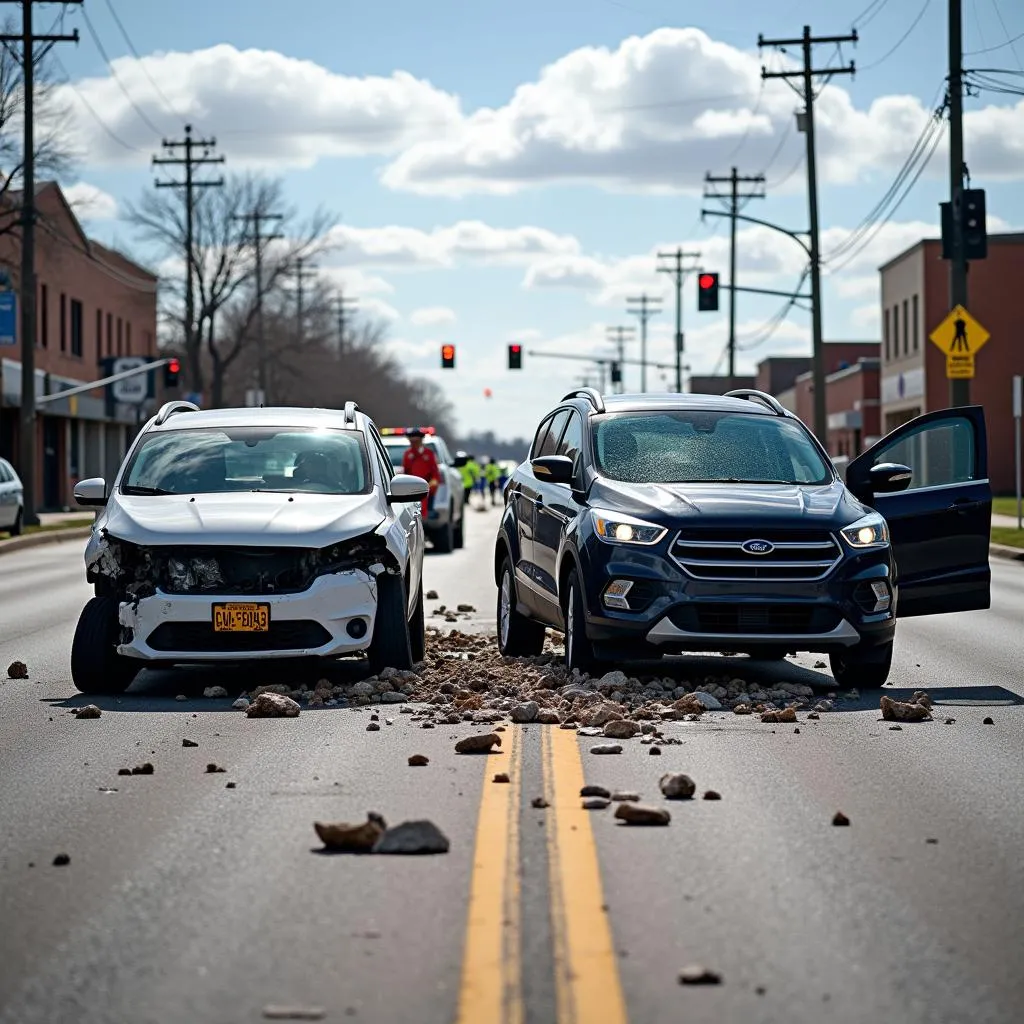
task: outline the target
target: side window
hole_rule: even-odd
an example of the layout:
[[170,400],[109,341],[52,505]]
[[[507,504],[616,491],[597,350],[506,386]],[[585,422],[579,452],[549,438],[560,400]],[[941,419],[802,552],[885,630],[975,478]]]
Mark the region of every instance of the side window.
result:
[[452,461],[450,454],[444,442],[439,438],[434,440],[435,453],[438,457],[438,461],[441,466],[450,465]]
[[0,461],[0,483],[10,482],[12,478],[8,472],[6,464],[2,461]]
[[558,413],[553,417],[549,431],[543,440],[540,448],[535,457],[542,456],[548,456],[556,454],[557,443],[569,415],[569,411],[563,411]]
[[890,445],[879,449],[873,461],[874,465],[887,462],[905,465],[912,469],[912,477],[909,490],[962,483],[974,480],[977,463],[974,432],[970,419],[957,417],[943,422],[926,424],[902,436]]
[[535,458],[542,454],[542,448],[552,423],[553,417],[547,417],[539,427],[529,454],[530,459]]
[[373,443],[373,449],[379,463],[382,476],[385,483],[388,483],[394,475],[394,470],[383,444],[376,430],[371,429],[370,433]]
[[554,454],[561,455],[571,458],[576,466],[581,455],[583,440],[583,430],[579,414],[573,413],[570,416]]

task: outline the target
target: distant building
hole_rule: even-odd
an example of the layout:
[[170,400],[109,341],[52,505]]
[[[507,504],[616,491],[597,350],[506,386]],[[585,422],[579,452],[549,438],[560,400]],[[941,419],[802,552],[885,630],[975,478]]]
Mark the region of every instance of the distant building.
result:
[[[949,313],[949,262],[941,259],[941,241],[925,238],[880,268],[883,333],[880,398],[884,433],[925,412],[949,407],[949,385],[945,371],[945,355],[927,337]],[[1011,379],[1014,374],[1024,374],[1024,319],[1021,296],[1016,292],[1024,280],[1024,232],[989,235],[988,259],[970,263],[968,311],[992,336],[976,357],[976,377],[971,382],[971,402],[984,406],[989,440],[989,476],[995,493],[1012,493],[1015,486]]]
[[[796,414],[806,424],[813,426],[813,397],[812,358],[808,356],[770,356],[757,365],[757,388],[775,396],[783,406]],[[880,346],[878,341],[840,341],[823,343],[826,378],[857,364],[860,359],[878,358]],[[827,403],[827,409],[831,412],[835,410]]]
[[755,378],[751,376],[708,375],[704,376],[697,375],[689,377],[689,393],[721,396],[732,390],[747,389],[755,388]]
[[[157,278],[151,271],[87,237],[56,182],[41,182],[37,187],[37,338],[35,356],[37,397],[102,378],[105,359],[120,356],[156,356]],[[109,402],[102,389],[46,404],[38,408],[36,507],[45,510],[73,506],[72,490],[77,480],[94,475],[112,475],[119,466],[140,414],[139,407]],[[18,414],[21,402],[20,312],[9,344],[0,339],[2,382],[0,389],[0,453],[18,468],[19,434]],[[16,233],[0,235],[0,268],[9,278],[4,288],[17,287],[20,271],[20,244]],[[19,194],[8,195],[7,206],[20,204]]]

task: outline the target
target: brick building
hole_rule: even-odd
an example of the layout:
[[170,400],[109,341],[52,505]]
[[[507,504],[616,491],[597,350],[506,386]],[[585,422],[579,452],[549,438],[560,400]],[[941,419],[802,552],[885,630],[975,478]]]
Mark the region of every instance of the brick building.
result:
[[732,390],[751,389],[755,387],[755,380],[753,376],[705,375],[692,375],[689,379],[689,391],[694,394],[716,395],[721,396]]
[[[37,294],[36,393],[38,397],[101,378],[103,372],[101,360],[112,356],[156,356],[157,302],[157,276],[125,257],[87,237],[56,182],[44,182],[37,185]],[[44,510],[73,506],[72,489],[79,478],[113,473],[121,461],[140,414],[138,406],[109,405],[102,389],[45,404],[38,409],[36,506]],[[2,382],[0,389],[0,453],[18,468],[19,432],[18,415],[21,399],[20,322],[14,334],[18,344],[0,346]],[[20,248],[16,234],[0,235],[0,265],[16,289],[19,278]],[[9,203],[20,204],[20,195],[9,195]]]
[[[883,335],[881,374],[881,408],[884,433],[924,412],[949,407],[949,383],[945,375],[945,356],[927,337],[949,313],[949,262],[942,260],[939,239],[924,239],[880,268]],[[1024,233],[989,235],[988,259],[970,263],[968,311],[992,334],[984,348],[976,355],[976,377],[971,382],[971,403],[984,406],[989,438],[989,473],[994,493],[1010,494],[1014,491],[1013,433],[1011,377],[1024,372],[1024,345],[1022,341],[1022,319],[1016,292],[1024,278]]]

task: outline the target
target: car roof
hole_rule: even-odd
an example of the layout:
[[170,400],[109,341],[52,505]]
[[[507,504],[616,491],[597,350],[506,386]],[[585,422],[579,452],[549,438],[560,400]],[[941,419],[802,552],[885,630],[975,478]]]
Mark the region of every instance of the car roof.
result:
[[[771,416],[777,415],[759,403],[745,399],[714,395],[665,393],[661,394],[631,394],[603,396],[606,413],[623,412],[656,412],[668,410],[694,410],[732,412]],[[585,399],[580,401],[592,414],[596,414],[593,406]]]
[[[326,409],[295,407],[243,407],[195,411],[182,411],[172,414],[163,424],[151,426],[151,430],[168,430],[210,427],[271,426],[348,428],[343,409]],[[361,430],[366,417],[357,412],[357,428]]]

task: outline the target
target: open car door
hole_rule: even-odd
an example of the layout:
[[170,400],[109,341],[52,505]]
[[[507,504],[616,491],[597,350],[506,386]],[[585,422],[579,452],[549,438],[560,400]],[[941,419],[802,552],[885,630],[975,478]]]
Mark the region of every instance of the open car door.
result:
[[898,583],[897,618],[990,608],[991,573],[989,559],[992,501],[987,462],[987,438],[983,410],[980,405],[932,411],[901,425],[849,464],[846,474],[847,486],[859,500],[875,508],[888,521]]

